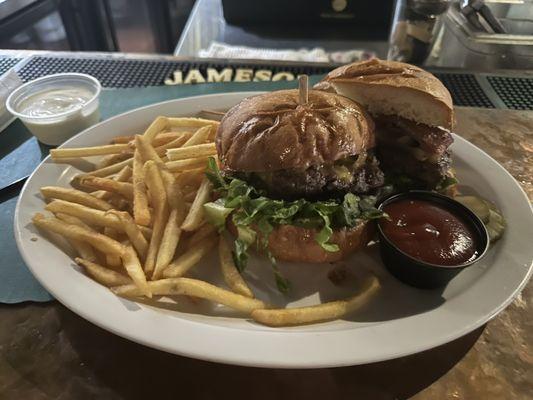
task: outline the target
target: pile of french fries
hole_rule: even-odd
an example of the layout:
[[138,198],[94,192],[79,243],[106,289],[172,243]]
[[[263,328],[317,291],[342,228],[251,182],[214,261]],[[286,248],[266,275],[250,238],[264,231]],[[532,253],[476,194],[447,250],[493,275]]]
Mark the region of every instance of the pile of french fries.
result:
[[[51,186],[41,187],[41,194],[47,202],[45,208],[51,215],[36,214],[32,221],[39,229],[65,237],[78,255],[75,260],[91,278],[110,289],[118,296],[156,298],[163,296],[184,295],[204,299],[227,306],[251,316],[255,321],[272,326],[297,325],[338,318],[355,309],[374,293],[380,285],[375,277],[369,277],[362,290],[352,298],[309,307],[286,309],[272,309],[262,301],[257,299],[235,266],[230,245],[204,218],[203,205],[212,199],[212,187],[205,175],[208,157],[216,157],[214,138],[219,122],[205,119],[157,117],[143,134],[115,137],[109,145],[83,148],[63,148],[51,150],[51,158],[57,163],[68,163],[81,157],[100,156],[93,172],[79,174],[72,180],[70,188]],[[218,248],[221,271],[228,289],[221,288],[207,282],[185,277],[214,247]]]

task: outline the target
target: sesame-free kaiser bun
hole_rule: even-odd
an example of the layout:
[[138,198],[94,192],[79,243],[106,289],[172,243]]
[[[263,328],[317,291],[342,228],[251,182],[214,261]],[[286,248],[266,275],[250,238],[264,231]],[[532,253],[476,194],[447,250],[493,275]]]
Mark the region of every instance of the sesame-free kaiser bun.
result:
[[256,172],[282,170],[297,168],[306,168],[310,166],[331,163],[337,160],[361,153],[374,146],[373,124],[366,113],[359,105],[347,98],[330,93],[310,90],[308,104],[302,105],[298,104],[299,95],[297,90],[281,90],[246,98],[227,112],[223,118],[218,129],[216,139],[217,152],[224,168],[235,171]]
[[320,82],[315,85],[315,89],[337,93],[347,97],[363,105],[373,115],[395,115],[430,126],[440,126],[446,129],[452,129],[454,124],[452,99],[449,92],[439,79],[430,73],[416,66],[401,62],[374,59],[366,61],[353,63],[334,69]]

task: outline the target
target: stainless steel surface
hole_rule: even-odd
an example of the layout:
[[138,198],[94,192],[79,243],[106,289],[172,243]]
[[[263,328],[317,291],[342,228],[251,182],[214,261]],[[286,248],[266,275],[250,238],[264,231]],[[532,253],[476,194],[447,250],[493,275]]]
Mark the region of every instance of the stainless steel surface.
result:
[[[460,3],[460,8],[461,12],[475,29],[479,31],[485,31],[492,32],[485,27],[485,24],[491,29],[493,33],[501,33],[499,34],[507,33],[505,28],[498,19],[493,14],[491,9],[486,5],[484,0],[462,0]],[[481,17],[485,23],[481,23]]]
[[457,27],[460,27],[466,37],[481,43],[518,45],[522,44],[527,45],[533,45],[533,3],[527,2],[528,3],[508,4],[500,3],[487,5],[490,9],[495,18],[499,20],[508,33],[494,33],[472,29],[456,6],[451,7],[448,14],[449,19],[454,22]]
[[37,2],[39,0],[0,0],[0,20],[6,18],[27,6]]
[[282,49],[292,49],[322,47],[327,51],[335,51],[361,49],[377,52],[378,57],[385,58],[387,53],[388,45],[387,41],[361,41],[346,39],[342,39],[320,35],[303,39],[294,33],[298,31],[298,27],[276,27],[275,32],[266,30],[253,30],[236,26],[228,25],[224,19],[220,0],[198,0],[193,9],[174,52],[175,56],[195,57],[200,49],[207,48],[212,41],[216,41],[234,45],[241,45],[254,47]]
[[441,67],[455,67],[488,71],[496,69],[533,69],[533,3],[529,2],[508,4],[504,3],[488,3],[493,14],[502,24],[508,33],[491,33],[475,30],[458,8],[457,4],[450,7],[439,34],[439,39],[435,42],[430,56],[426,62],[426,66]]

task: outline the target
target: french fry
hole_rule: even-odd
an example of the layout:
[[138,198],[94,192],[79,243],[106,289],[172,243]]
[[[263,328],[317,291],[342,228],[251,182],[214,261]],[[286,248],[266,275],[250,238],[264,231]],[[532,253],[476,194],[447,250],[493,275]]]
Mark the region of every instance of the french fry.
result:
[[120,136],[116,136],[111,139],[110,144],[127,144],[131,142],[134,138],[134,135],[118,135]]
[[187,202],[193,202],[197,195],[198,190],[194,190],[194,189],[187,192],[183,195],[184,200]]
[[51,149],[50,154],[52,159],[55,160],[63,158],[77,158],[120,153],[124,151],[130,150],[127,144],[111,144],[109,145],[104,145],[91,147],[77,148],[65,148]]
[[117,163],[128,159],[131,158],[131,152],[127,151],[129,152],[115,153],[117,154],[111,154],[104,156],[100,159],[96,165],[96,169],[104,168]]
[[40,189],[41,193],[45,198],[50,199],[59,199],[77,203],[90,207],[101,210],[108,210],[112,208],[110,204],[103,200],[95,197],[90,194],[75,189],[52,186],[45,186]]
[[104,190],[121,195],[128,200],[133,200],[133,184],[125,182],[121,182],[112,179],[92,176],[86,176],[81,178],[79,182],[81,186],[86,188],[98,190]]
[[206,222],[207,223],[202,224],[197,230],[193,232],[192,236],[188,239],[187,244],[187,248],[189,248],[205,238],[215,233],[216,231],[216,227],[211,224]]
[[128,144],[133,140],[135,135],[119,135],[121,136],[116,136],[111,139],[110,144]]
[[154,148],[151,144],[145,137],[140,135],[136,135],[135,139],[135,143],[136,149],[140,154],[141,158],[145,163],[150,160],[154,161],[158,165],[164,166],[164,164],[162,160]]
[[150,239],[152,235],[152,228],[140,225],[138,225],[138,227],[146,240],[150,240]]
[[186,171],[180,173],[176,178],[177,183],[180,187],[189,186],[199,186],[202,180],[205,175],[205,165],[204,168],[199,168]]
[[[182,295],[191,296],[208,300],[248,314],[256,310],[266,308],[266,304],[259,300],[246,297],[218,287],[203,281],[189,278],[175,278],[171,279],[165,279],[148,282],[153,295]],[[129,285],[119,286],[111,289],[116,295],[127,297],[135,297],[141,295],[141,291],[134,285]]]
[[126,251],[122,254],[122,258],[124,265],[124,267],[136,286],[141,292],[145,297],[151,298],[152,294],[151,290],[147,283],[146,277],[141,264],[139,260],[135,251],[132,246],[127,246]]
[[175,260],[171,262],[163,272],[163,276],[168,278],[175,277],[181,277],[200,261],[209,252],[216,242],[216,236],[213,235],[206,238],[187,249],[184,253]]
[[360,292],[353,296],[345,300],[334,301],[313,306],[287,309],[257,309],[252,312],[252,318],[256,321],[265,325],[276,327],[283,326],[300,325],[341,318],[348,313],[354,311],[367,302],[370,297],[372,297],[380,287],[379,282],[374,275],[366,279]]
[[[81,258],[90,261],[94,262],[98,262],[98,260],[104,261],[105,257],[103,253],[101,258],[95,252],[92,246],[85,242],[67,239],[72,244],[73,248],[77,251]],[[97,233],[97,232],[94,228],[75,216],[70,215],[59,212],[54,213],[55,217],[62,221],[66,222],[68,224],[77,225],[90,231]],[[79,243],[82,243],[86,246],[77,247]],[[90,250],[86,247],[89,246]]]
[[169,218],[165,227],[160,246],[158,252],[154,272],[151,280],[155,280],[159,279],[162,273],[168,266],[172,260],[180,238],[181,234],[179,213],[183,213],[179,209],[175,208],[171,211]]
[[184,131],[184,133],[173,140],[160,146],[154,148],[157,154],[161,157],[165,156],[168,149],[177,148],[181,147],[191,136],[192,135],[187,135]]
[[144,180],[143,162],[140,154],[137,149],[134,154],[133,171],[133,212],[135,221],[137,224],[146,226],[150,224],[151,220],[151,214],[148,205],[148,199],[146,191],[146,186]]
[[252,314],[252,317],[255,321],[268,326],[276,327],[314,323],[340,318],[347,313],[346,301],[340,300],[307,307],[303,307],[288,309],[255,310]]
[[187,142],[184,143],[183,147],[188,147],[204,143],[207,141],[211,133],[212,128],[213,129],[212,125],[208,125],[198,129]]
[[181,160],[193,158],[198,158],[212,155],[216,155],[217,151],[214,143],[205,143],[203,144],[199,144],[192,146],[170,149],[167,150],[166,154],[169,160],[173,161],[177,160]]
[[54,217],[48,218],[41,214],[38,213],[32,218],[33,224],[39,228],[53,232],[61,235],[68,239],[72,239],[87,242],[100,251],[106,254],[122,255],[126,248],[120,243],[108,237],[77,225],[66,224],[62,221]]
[[200,168],[205,168],[207,165],[208,157],[199,157],[201,158],[196,158],[174,161],[169,161],[165,163],[167,169],[172,172],[181,172],[190,170],[194,170]]
[[75,203],[68,202],[61,200],[54,200],[44,208],[50,212],[67,214],[78,218],[91,224],[113,229],[121,232],[125,232],[129,239],[143,258],[147,251],[148,244],[139,226],[135,224],[133,220],[129,214],[125,212],[120,212],[115,210],[105,211],[97,210]]
[[123,168],[127,166],[131,167],[133,162],[133,157],[130,158],[104,168],[97,169],[88,173],[79,175],[77,178],[82,178],[88,176],[102,177],[106,177],[120,172]]
[[168,118],[161,116],[159,116],[153,121],[144,133],[143,135],[147,142],[150,143],[153,141],[157,134],[161,133],[163,131],[167,128],[169,127],[169,123]]
[[69,224],[77,225],[92,231],[96,232],[96,230],[86,223],[80,219],[74,216],[60,212],[57,212],[53,214],[59,219]]
[[[184,134],[189,137],[193,134],[190,132],[186,132],[170,131],[168,132],[159,132],[156,136],[152,141],[152,146],[156,147],[164,145],[174,140]],[[126,135],[114,137],[111,141],[112,144],[126,144],[130,143],[135,140],[135,135]]]
[[179,217],[182,218],[184,217],[184,198],[179,185],[177,181],[173,175],[165,169],[161,169],[160,172],[165,188],[167,195],[167,199],[168,203],[171,208],[178,208],[180,211]]
[[150,160],[145,163],[144,168],[145,180],[151,199],[154,210],[153,226],[153,230],[144,266],[146,274],[150,276],[154,269],[158,251],[165,227],[165,223],[168,217],[168,206],[165,188],[158,168],[155,162]]
[[[104,195],[108,195],[112,193],[102,190],[98,190],[96,191],[91,191],[90,193],[93,197],[106,201],[109,200],[110,197]],[[104,200],[104,196],[106,197],[105,200]]]
[[179,134],[183,134],[187,135],[187,139],[191,137],[196,131],[199,128],[195,127],[170,127],[167,132],[171,132]]
[[127,165],[123,167],[120,171],[112,176],[110,178],[119,182],[128,182],[132,178],[133,170],[132,168],[133,164],[131,166]]
[[169,128],[178,127],[196,127],[198,128],[206,126],[218,126],[219,122],[211,120],[199,118],[189,117],[171,117],[167,118]]
[[74,261],[79,265],[83,267],[89,276],[99,283],[103,284],[104,286],[111,287],[122,285],[127,285],[132,284],[132,280],[126,276],[118,272],[104,267],[98,264],[93,261],[77,257]]
[[97,257],[95,252],[91,245],[85,242],[72,239],[67,239],[79,256],[82,258],[92,262],[96,262],[97,261]]
[[[130,166],[125,166],[113,178],[115,180],[118,182],[127,182],[132,175],[133,171]],[[95,197],[99,198],[103,200],[109,200],[117,196],[113,192],[109,192],[104,190],[101,190],[96,192],[90,193]],[[78,182],[81,178],[77,178]]]
[[187,231],[192,231],[197,229],[201,225],[204,213],[203,206],[206,202],[208,202],[211,194],[212,186],[209,180],[205,177],[200,186],[190,210],[185,219],[181,227],[182,230]]
[[170,131],[166,132],[162,132],[156,135],[156,137],[152,140],[151,144],[156,148],[167,145],[177,140],[187,140],[191,135],[192,137],[192,132],[185,132]]
[[[122,266],[121,258],[119,256],[111,254],[107,254],[105,257],[107,266],[114,268],[117,268]],[[117,240],[118,232],[115,230],[111,228],[105,227],[104,230],[104,235],[105,235],[115,240]]]
[[127,211],[129,212],[131,208],[131,203],[119,195],[115,194],[113,194],[108,201],[111,205],[112,204],[114,209],[117,210],[123,211]]
[[173,175],[164,169],[160,172],[166,191],[168,205],[170,210],[170,215],[166,224],[156,261],[156,265],[152,279],[154,280],[159,278],[162,272],[168,265],[172,259],[181,235],[180,225],[182,224],[186,211],[182,193]]
[[141,231],[132,218],[127,212],[122,212],[114,210],[109,212],[118,217],[122,225],[124,231],[127,235],[130,241],[142,260],[146,258],[147,253],[149,244]]
[[253,298],[254,296],[252,292],[237,269],[233,260],[231,250],[226,240],[223,236],[219,236],[219,257],[221,270],[224,280],[230,289],[234,292],[247,297]]
[[45,206],[45,210],[55,213],[64,213],[78,218],[90,225],[95,225],[123,231],[122,223],[120,221],[115,215],[101,210],[98,210],[75,203],[69,202],[62,200],[54,200]]

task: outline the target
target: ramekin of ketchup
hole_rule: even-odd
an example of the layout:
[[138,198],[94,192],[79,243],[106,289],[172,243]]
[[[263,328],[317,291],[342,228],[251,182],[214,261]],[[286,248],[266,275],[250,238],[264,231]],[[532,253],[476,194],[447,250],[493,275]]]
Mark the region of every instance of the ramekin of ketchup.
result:
[[457,273],[481,259],[487,251],[489,242],[487,231],[482,221],[465,206],[449,197],[428,191],[410,191],[390,197],[378,207],[387,214],[389,218],[381,218],[378,223],[378,230],[380,241],[380,254],[385,265],[394,276],[403,282],[419,288],[436,288],[446,285]]

